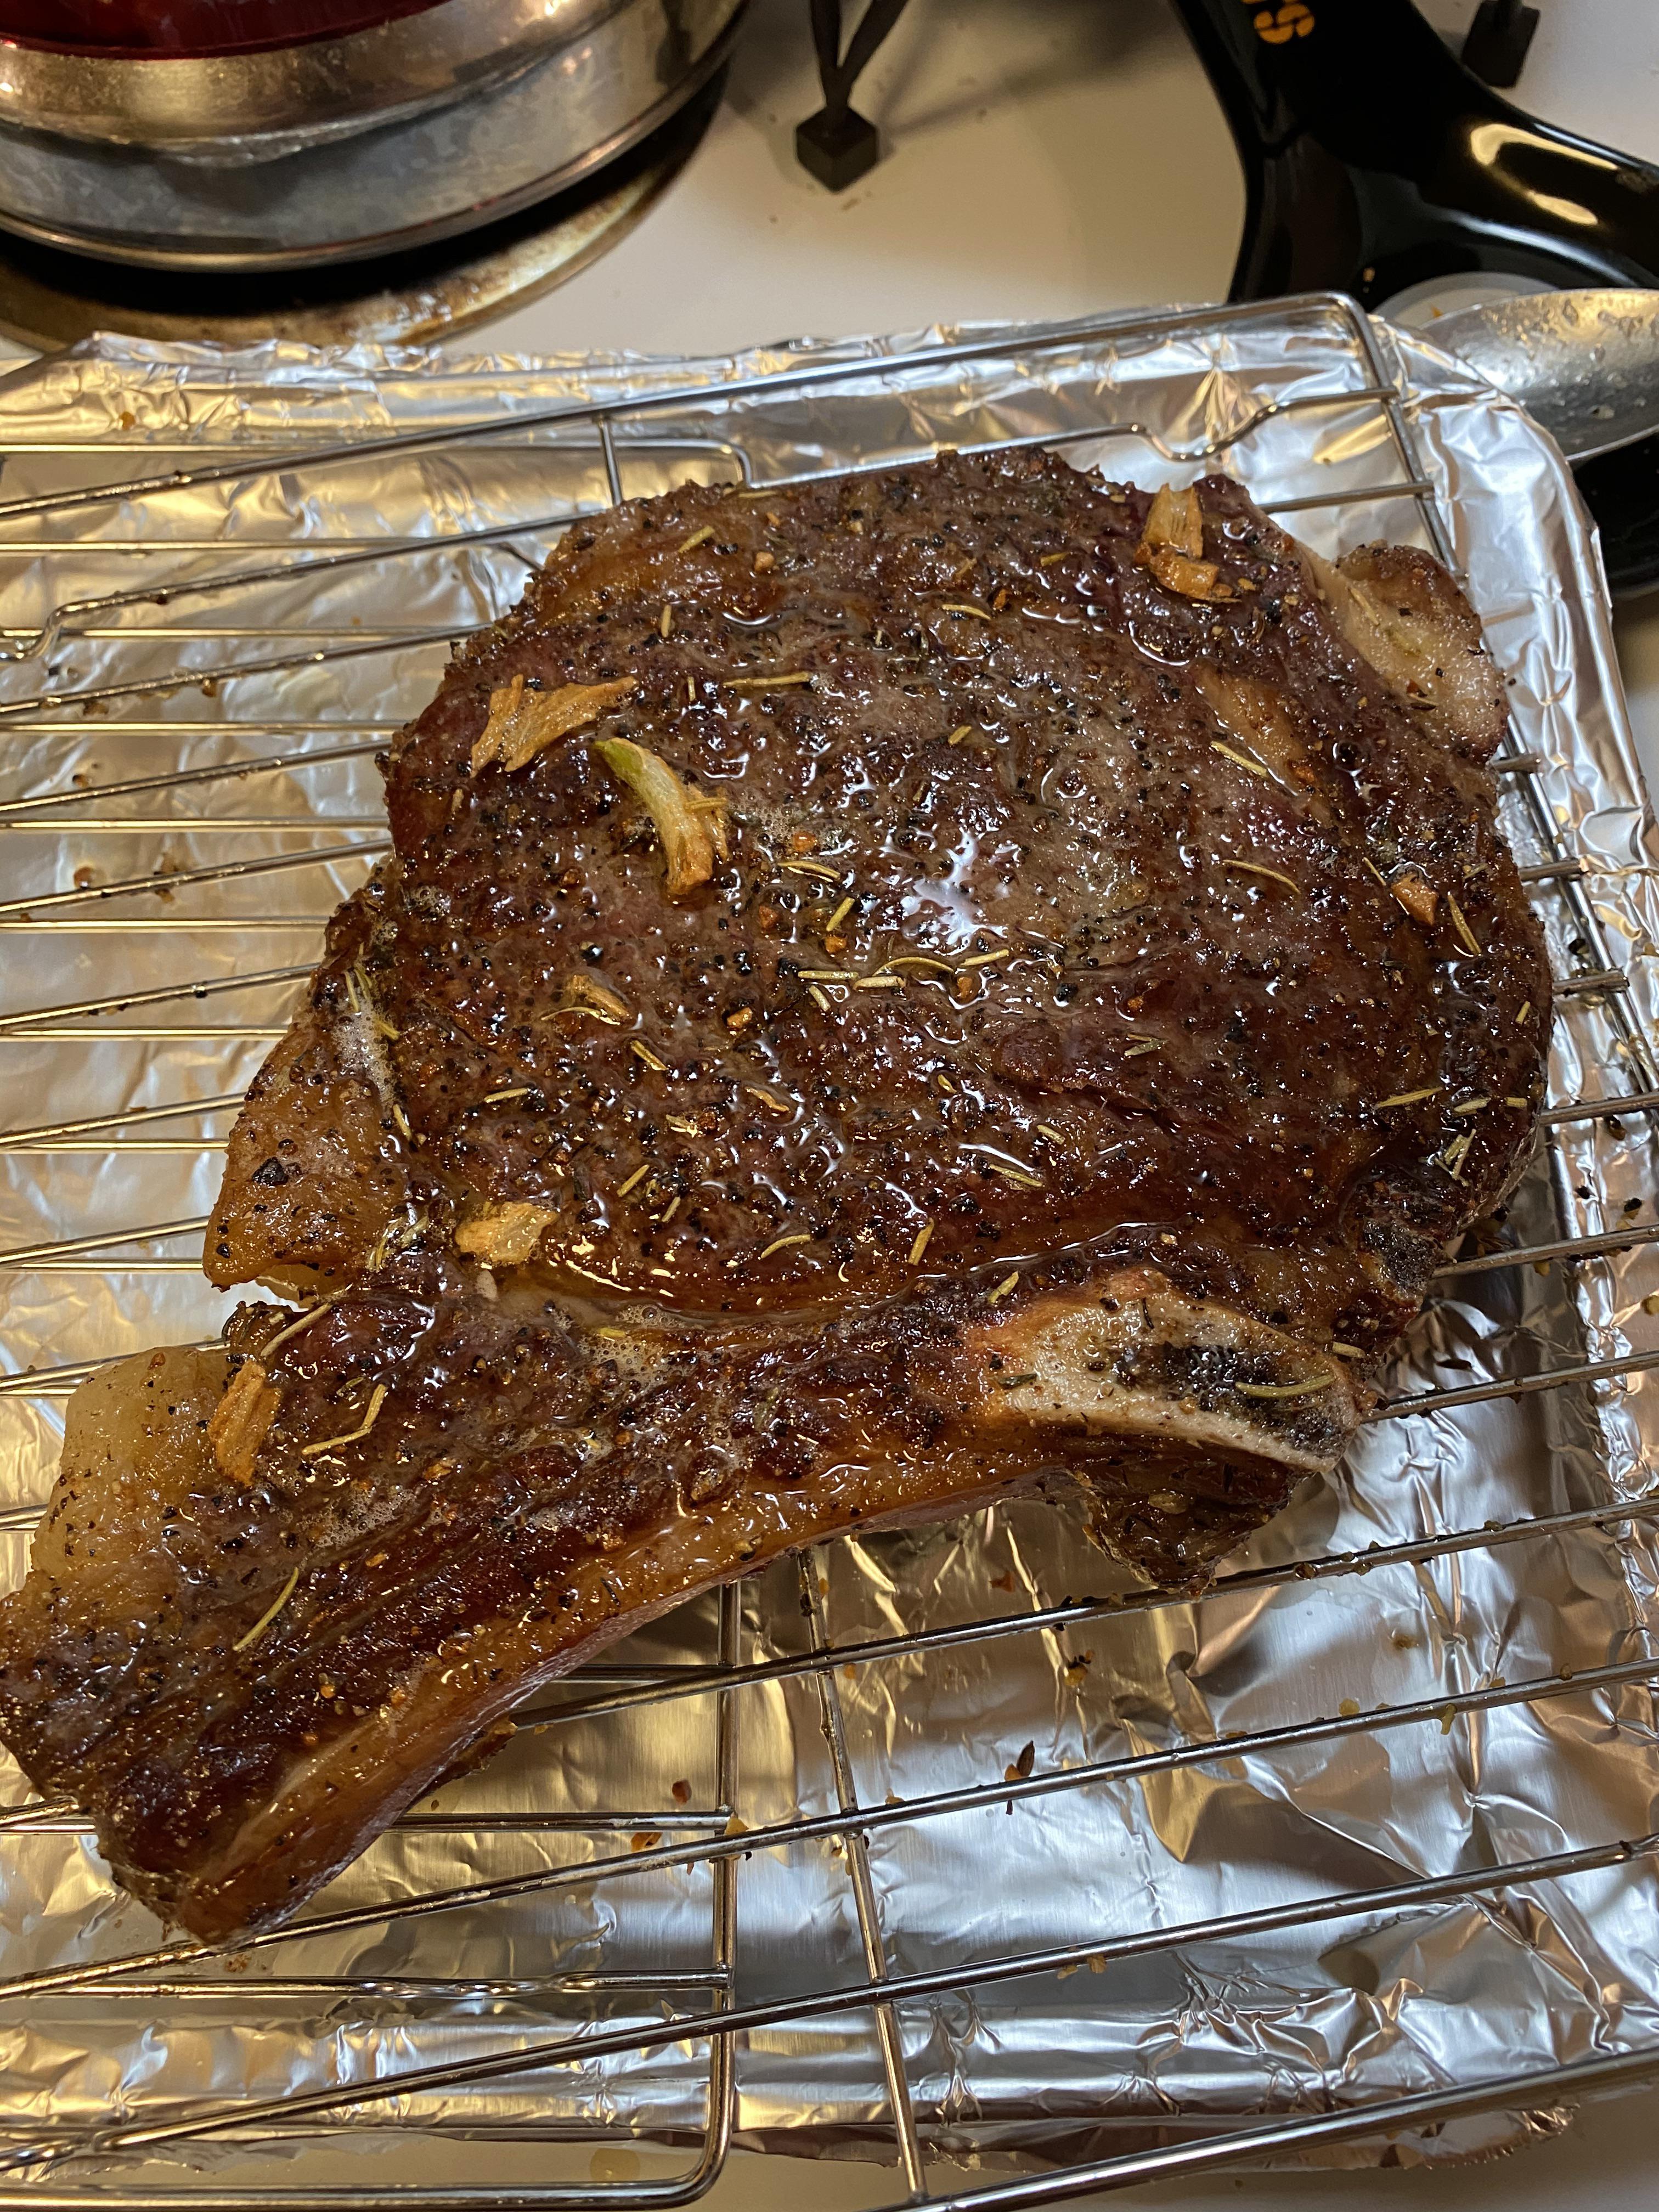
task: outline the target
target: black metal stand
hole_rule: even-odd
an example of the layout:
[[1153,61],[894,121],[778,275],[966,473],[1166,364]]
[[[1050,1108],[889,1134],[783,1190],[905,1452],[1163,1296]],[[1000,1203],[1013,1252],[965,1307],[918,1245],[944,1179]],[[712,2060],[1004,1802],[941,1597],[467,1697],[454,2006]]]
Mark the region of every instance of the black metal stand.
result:
[[1502,89],[1513,88],[1518,82],[1539,20],[1539,10],[1517,0],[1483,0],[1467,34],[1462,51],[1462,64],[1489,86]]
[[850,98],[856,82],[902,14],[907,0],[872,0],[842,55],[841,0],[811,0],[811,23],[825,106],[796,128],[796,154],[803,167],[830,190],[841,192],[866,173],[879,159],[880,142],[877,125],[851,107]]

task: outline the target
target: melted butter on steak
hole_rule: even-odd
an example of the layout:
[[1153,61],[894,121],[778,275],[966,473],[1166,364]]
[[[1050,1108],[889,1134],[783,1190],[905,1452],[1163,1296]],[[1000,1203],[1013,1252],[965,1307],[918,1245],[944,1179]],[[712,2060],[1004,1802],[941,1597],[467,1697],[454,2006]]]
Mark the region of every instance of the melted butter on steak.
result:
[[[514,614],[461,651],[387,764],[394,857],[336,919],[307,1006],[257,1082],[234,1132],[204,1259],[211,1278],[325,1294],[311,1316],[244,1307],[221,1354],[168,1353],[96,1377],[76,1401],[54,1507],[0,1632],[0,1721],[33,1781],[85,1805],[125,1881],[202,1935],[278,1921],[540,1685],[685,1594],[842,1528],[938,1517],[1019,1486],[1077,1494],[1098,1534],[1158,1581],[1188,1584],[1340,1453],[1370,1397],[1366,1373],[1413,1313],[1445,1243],[1505,1192],[1528,1145],[1550,1009],[1541,940],[1498,830],[1486,760],[1503,728],[1499,685],[1456,587],[1424,555],[1374,547],[1326,568],[1220,478],[1206,480],[1142,558],[1152,501],[1037,454],[963,459],[755,496],[695,486],[576,525]],[[210,1430],[237,1361],[256,1356],[258,1420],[216,1457]],[[481,742],[547,699],[535,745]]]

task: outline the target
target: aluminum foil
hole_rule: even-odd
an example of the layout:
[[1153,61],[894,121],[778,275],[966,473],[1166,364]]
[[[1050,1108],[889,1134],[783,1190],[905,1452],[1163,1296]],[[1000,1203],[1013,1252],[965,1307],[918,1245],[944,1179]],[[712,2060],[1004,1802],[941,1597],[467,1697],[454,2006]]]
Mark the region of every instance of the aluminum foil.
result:
[[[973,337],[971,357],[932,358],[957,332],[685,361],[446,362],[273,344],[242,355],[100,341],[0,381],[3,799],[76,793],[61,810],[1,812],[0,1119],[13,1131],[240,1091],[299,986],[248,979],[306,964],[362,854],[196,880],[197,871],[374,841],[380,810],[372,742],[423,703],[454,632],[503,612],[568,514],[607,495],[595,433],[538,420],[567,399],[687,392],[684,402],[616,426],[625,492],[748,471],[757,480],[1003,438],[1064,438],[1073,460],[1147,483],[1191,480],[1204,445],[1267,501],[1322,550],[1424,532],[1351,331],[1323,307]],[[756,1835],[736,1874],[737,2002],[859,1985],[865,1960],[844,1844],[775,1833],[838,1802],[819,1684],[808,1677],[733,1692],[738,1780],[720,1805],[712,1694],[571,1718],[550,1698],[502,1755],[375,1846],[315,1907],[363,1919],[227,1960],[176,1956],[125,1981],[17,1994],[15,1977],[149,1951],[162,1931],[121,1894],[72,1822],[0,1833],[0,2142],[64,2153],[23,2172],[33,2192],[263,2184],[569,2181],[618,2192],[692,2165],[708,2126],[710,2045],[699,2038],[293,2120],[282,2100],[708,2005],[716,1881],[707,1862],[657,1868],[652,1850],[739,1820]],[[1387,1709],[1651,1652],[1659,1559],[1641,1522],[1255,1589],[835,1668],[848,1768],[860,1805],[882,1809],[867,1860],[888,1971],[904,1975],[1647,1835],[1655,1829],[1655,1705],[1646,1686],[1557,1695],[1397,1727]],[[1259,2112],[1293,2113],[1659,2044],[1659,1926],[1650,1859],[1599,1873],[903,2002],[896,2014],[919,2131],[932,2155],[1064,2158],[1174,2139]],[[1565,1001],[1552,1081],[1559,1099],[1640,1086],[1658,926],[1652,836],[1625,718],[1595,547],[1559,455],[1515,406],[1423,342],[1381,330],[1376,339],[1510,690],[1516,744],[1542,763],[1505,801],[1522,860],[1548,863],[1550,832],[1588,862],[1583,910],[1544,896],[1558,973],[1629,961],[1628,1019],[1595,995]],[[1230,1565],[1271,1565],[1644,1494],[1656,1395],[1640,1375],[1373,1424],[1336,1480],[1309,1489]],[[902,1636],[1131,1586],[1062,1514],[1021,1504],[933,1531],[845,1542],[743,1586],[740,1657],[801,1652],[815,1581],[832,1644]],[[1659,1261],[1641,1247],[1579,1267],[1455,1277],[1400,1350],[1389,1389],[1403,1395],[1659,1349]],[[0,1267],[0,1361],[10,1377],[216,1331],[228,1305],[193,1272],[187,1233]],[[165,1148],[0,1149],[7,1251],[192,1219],[212,1203],[224,1115],[124,1128]],[[873,2015],[857,2009],[739,2039],[733,2117],[740,2142],[890,2158],[894,2139]],[[1659,1182],[1644,1119],[1570,1124],[1522,1185],[1509,1224],[1525,1242],[1652,1220]],[[891,1814],[936,1792],[1304,1721],[1376,1712],[1376,1726],[935,1818]],[[21,1575],[29,1512],[50,1487],[64,1401],[15,1381],[0,1394],[0,1535]],[[609,1655],[587,1697],[714,1657],[718,1601],[704,1601]],[[106,2125],[222,2100],[248,2112],[237,2136],[149,2151],[85,2145]],[[1547,2112],[1398,2139],[1394,2158],[1477,2154],[1560,2118]],[[3,1017],[198,981],[214,994],[7,1027]],[[256,777],[101,787],[349,744],[355,754]],[[459,1885],[563,1870],[509,1897],[413,1917],[399,1906]],[[337,443],[471,423],[490,435],[351,457]],[[198,471],[86,505],[31,505],[68,487]],[[834,359],[863,365],[835,386],[791,383],[791,372]],[[144,890],[59,907],[40,900],[137,880]]]

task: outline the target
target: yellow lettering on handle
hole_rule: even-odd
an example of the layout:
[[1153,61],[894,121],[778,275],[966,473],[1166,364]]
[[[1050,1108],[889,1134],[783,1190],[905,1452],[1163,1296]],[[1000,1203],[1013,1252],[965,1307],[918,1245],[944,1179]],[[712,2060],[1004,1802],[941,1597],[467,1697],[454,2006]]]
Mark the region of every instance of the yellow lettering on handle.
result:
[[1266,7],[1259,9],[1253,18],[1254,27],[1263,42],[1275,45],[1287,44],[1293,37],[1305,37],[1314,29],[1316,19],[1312,10],[1303,0],[1285,0],[1278,8]]

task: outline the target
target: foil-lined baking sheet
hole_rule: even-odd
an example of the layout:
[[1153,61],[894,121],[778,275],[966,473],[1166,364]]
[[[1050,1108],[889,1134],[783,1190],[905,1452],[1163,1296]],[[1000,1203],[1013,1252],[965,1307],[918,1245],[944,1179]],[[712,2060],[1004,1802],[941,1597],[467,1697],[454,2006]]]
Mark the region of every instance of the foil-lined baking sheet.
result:
[[[0,1827],[1,2193],[263,2185],[573,2185],[620,2196],[716,2158],[720,2086],[705,2033],[447,2085],[426,2070],[580,2035],[615,2045],[723,2002],[748,2005],[863,1984],[866,1956],[845,1836],[786,1832],[856,1796],[886,1972],[914,1975],[1649,1837],[1655,1820],[1655,1703],[1642,1680],[1462,1709],[1447,1699],[1650,1656],[1659,1584],[1651,1522],[1596,1523],[1318,1580],[1277,1571],[1297,1561],[1646,1496],[1656,1395],[1644,1374],[1387,1419],[1229,1565],[1249,1586],[970,1639],[944,1631],[1133,1588],[1062,1513],[1021,1503],[935,1530],[846,1541],[745,1583],[725,1633],[743,1665],[889,1639],[885,1656],[670,1698],[720,1654],[720,1601],[689,1606],[541,1703],[501,1757],[423,1806],[328,1891],[293,1938],[230,1958],[173,1954],[91,1983],[76,1972],[166,1945],[67,1817]],[[1538,890],[1559,976],[1625,965],[1631,988],[1564,1000],[1551,1090],[1560,1102],[1644,1087],[1659,903],[1595,550],[1559,457],[1515,407],[1421,341],[1378,329],[1369,360],[1346,314],[1319,302],[1231,315],[778,349],[727,361],[481,362],[95,343],[0,381],[0,1535],[21,1577],[31,1513],[50,1487],[72,1370],[154,1342],[211,1338],[231,1307],[194,1269],[198,1222],[212,1204],[228,1109],[130,1118],[240,1093],[288,1015],[331,907],[371,866],[384,834],[374,749],[430,694],[453,635],[505,612],[568,516],[606,501],[696,477],[769,479],[1008,439],[1059,440],[1074,463],[1149,484],[1225,466],[1324,553],[1379,537],[1426,542],[1409,471],[1420,460],[1511,690],[1515,748],[1537,760],[1505,781],[1507,822],[1523,864],[1585,863]],[[1652,1859],[1641,1853],[1582,1875],[933,1991],[893,2008],[916,2129],[930,2158],[1077,2157],[1501,2074],[1522,2077],[1591,2054],[1659,2048],[1659,1935]],[[1453,1276],[1400,1351],[1388,1389],[1398,1397],[1658,1352],[1659,1246],[1578,1264]],[[737,2039],[732,2123],[743,2142],[890,2158],[895,2128],[870,2009],[757,2027]],[[1563,1125],[1494,1234],[1529,1244],[1652,1223],[1659,1186],[1649,1120],[1617,1115]],[[1394,2155],[1470,2155],[1559,2116],[1419,2128]],[[234,2106],[234,2133],[139,2147],[109,2129]],[[423,2086],[323,2115],[290,2109],[299,2094],[421,2072]],[[1301,1735],[1182,1765],[1158,1753],[1308,1723]],[[938,1814],[920,1800],[1047,1775],[1058,1782]],[[633,396],[654,403],[599,432],[560,408]],[[720,1876],[695,1844],[734,1840],[735,1922],[722,1929]],[[1401,407],[1416,461],[1396,451],[1375,363]],[[176,777],[283,757],[276,772]]]

